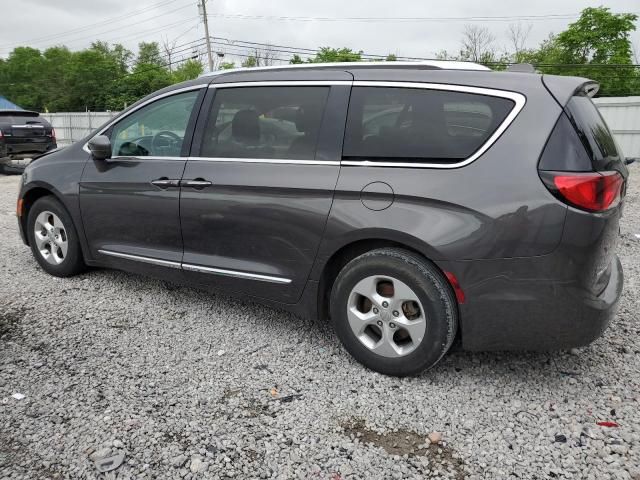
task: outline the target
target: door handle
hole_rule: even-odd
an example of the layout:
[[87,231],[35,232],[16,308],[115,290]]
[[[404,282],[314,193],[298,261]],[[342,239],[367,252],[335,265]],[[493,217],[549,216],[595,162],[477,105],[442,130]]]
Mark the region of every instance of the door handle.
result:
[[205,180],[201,178],[195,178],[197,179],[189,180],[185,180],[180,183],[181,186],[185,187],[189,187],[197,189],[202,189],[204,188],[212,185],[212,182],[210,181]]
[[158,187],[162,189],[165,189],[171,187],[177,187],[181,184],[179,180],[171,179],[166,178],[168,177],[162,177],[160,178],[149,182],[153,185]]

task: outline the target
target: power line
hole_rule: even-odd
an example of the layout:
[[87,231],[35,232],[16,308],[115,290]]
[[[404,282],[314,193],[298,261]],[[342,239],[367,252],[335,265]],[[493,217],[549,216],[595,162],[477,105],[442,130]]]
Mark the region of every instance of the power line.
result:
[[108,41],[119,41],[123,39],[135,40],[141,37],[146,37],[148,34],[165,30],[167,28],[183,24],[188,21],[192,21],[197,17],[190,17],[192,18],[178,20],[178,21],[144,30],[138,31],[128,35],[120,35],[116,37],[105,40]]
[[[526,15],[500,16],[483,16],[443,17],[331,17],[309,16],[293,16],[259,15],[233,14],[213,13],[208,16],[213,17],[231,19],[252,20],[320,22],[414,22],[476,21],[481,22],[527,21],[565,20],[579,17],[581,13],[564,14]],[[639,12],[624,12],[637,14]]]
[[68,30],[63,33],[52,34],[27,40],[14,44],[8,44],[0,45],[0,48],[9,48],[14,46],[18,46],[26,44],[37,43],[44,41],[65,37],[72,34],[93,29],[96,27],[120,21],[121,19],[125,18],[127,19],[153,9],[167,5],[171,3],[175,3],[176,0],[164,0],[162,1],[137,10],[133,10],[109,19],[80,27],[75,29]]
[[[138,25],[155,19],[163,16],[168,15],[183,9],[190,7],[190,5],[184,5],[184,6],[169,10],[157,15],[136,21],[135,23],[123,25],[121,26],[100,32],[91,34],[92,35],[77,38],[69,40],[65,40],[65,43],[72,43],[92,38],[95,38],[100,35],[117,31],[124,29],[137,29]],[[188,19],[184,19],[175,23],[177,24]],[[135,34],[139,33],[139,31],[136,31]]]
[[[301,47],[295,47],[234,39],[228,39],[220,37],[211,37],[217,45],[233,48],[258,49],[274,51],[274,52],[312,56],[321,52],[321,50]],[[542,63],[534,65],[540,67],[583,68],[639,68],[640,64],[565,64]],[[418,61],[435,61],[440,59],[428,57],[417,57],[396,55],[397,59],[401,60]],[[364,58],[375,59],[384,59],[388,54],[373,54],[361,52],[354,52]],[[488,65],[497,65],[497,66],[514,64],[516,62],[482,62]],[[477,63],[475,62],[469,61],[469,63]]]

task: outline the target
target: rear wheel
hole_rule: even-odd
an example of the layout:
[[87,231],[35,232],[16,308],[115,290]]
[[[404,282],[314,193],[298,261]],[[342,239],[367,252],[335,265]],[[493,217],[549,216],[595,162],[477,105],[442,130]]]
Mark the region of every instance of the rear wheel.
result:
[[331,292],[331,317],[337,334],[347,350],[361,363],[378,372],[390,375],[403,376],[416,374],[436,364],[448,350],[453,342],[457,328],[457,308],[453,293],[445,278],[437,268],[425,259],[411,252],[400,249],[388,248],[371,251],[350,261],[338,275]]
[[29,237],[29,243],[35,258],[43,269],[49,274],[60,277],[71,276],[81,272],[85,269],[78,237],[70,216],[60,202],[52,197],[46,196],[37,200],[29,211],[27,222],[27,233]]

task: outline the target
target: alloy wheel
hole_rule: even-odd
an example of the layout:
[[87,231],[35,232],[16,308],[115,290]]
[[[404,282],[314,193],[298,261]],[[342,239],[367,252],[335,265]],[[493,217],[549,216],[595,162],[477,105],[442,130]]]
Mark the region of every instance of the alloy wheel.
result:
[[353,288],[350,294],[347,307],[347,313],[350,327],[354,334],[363,345],[372,352],[385,357],[401,357],[409,354],[415,350],[423,340],[426,332],[426,318],[424,309],[416,293],[405,283],[395,278],[387,276],[369,276],[359,281]]
[[35,240],[37,248],[41,256],[49,263],[53,265],[59,265],[64,261],[67,255],[68,247],[68,238],[66,228],[58,216],[52,212],[48,211],[43,211],[37,216],[34,226]]

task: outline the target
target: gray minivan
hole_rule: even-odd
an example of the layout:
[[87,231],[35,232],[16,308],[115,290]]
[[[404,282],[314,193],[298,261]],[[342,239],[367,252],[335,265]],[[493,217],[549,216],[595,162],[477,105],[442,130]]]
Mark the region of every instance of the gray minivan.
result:
[[346,349],[365,366],[391,376],[415,374],[437,363],[457,339],[468,350],[524,349],[545,350],[585,345],[600,336],[615,312],[623,283],[622,268],[615,253],[628,173],[625,161],[608,128],[590,99],[597,90],[595,82],[580,78],[491,71],[477,64],[449,62],[407,63],[392,62],[300,65],[218,72],[162,90],[144,98],[79,143],[36,159],[24,172],[17,210],[22,237],[43,269],[55,276],[71,276],[90,266],[122,269],[206,289],[217,289],[313,318],[330,319]]

